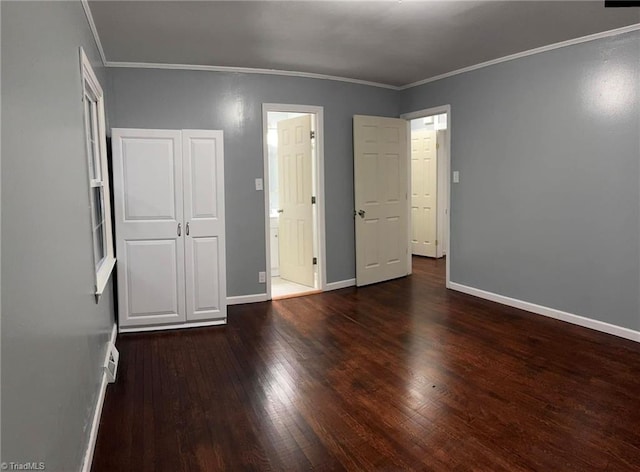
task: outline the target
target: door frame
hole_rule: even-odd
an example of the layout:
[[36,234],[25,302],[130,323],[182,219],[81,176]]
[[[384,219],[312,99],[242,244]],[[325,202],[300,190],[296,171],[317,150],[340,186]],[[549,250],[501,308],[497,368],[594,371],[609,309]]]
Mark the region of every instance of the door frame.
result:
[[[399,116],[408,121],[429,116],[447,113],[447,130],[445,144],[445,157],[443,165],[438,164],[438,189],[437,198],[438,204],[437,227],[437,239],[446,241],[446,287],[450,289],[450,264],[451,260],[450,227],[451,199],[451,145],[452,123],[451,106],[448,104],[403,114]],[[407,204],[409,213],[408,224],[409,235],[411,235],[411,219],[410,215],[411,205],[411,201],[408,197]],[[408,274],[412,273],[412,255],[409,251],[407,260]],[[409,194],[411,194],[411,167],[409,164],[408,169],[408,176]],[[410,153],[411,137],[411,131],[408,134],[408,148]],[[445,188],[442,189],[440,183],[444,184]],[[445,205],[440,205],[444,201]]]
[[265,231],[265,268],[266,292],[267,300],[271,300],[271,246],[270,235],[269,162],[267,137],[268,129],[268,112],[302,113],[311,114],[315,133],[315,158],[314,167],[315,175],[314,184],[316,191],[316,209],[314,217],[314,225],[316,229],[316,242],[314,246],[314,252],[317,262],[318,286],[315,290],[325,291],[327,286],[326,273],[325,215],[324,198],[324,108],[320,106],[271,103],[262,103],[262,134],[264,169],[264,183],[263,187],[264,197]]

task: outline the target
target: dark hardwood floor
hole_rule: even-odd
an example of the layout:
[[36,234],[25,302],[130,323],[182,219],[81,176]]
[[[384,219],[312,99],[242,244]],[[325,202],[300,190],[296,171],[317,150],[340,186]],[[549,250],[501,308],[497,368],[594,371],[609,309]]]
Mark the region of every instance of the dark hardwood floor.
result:
[[228,326],[119,336],[120,366],[118,383],[108,386],[92,471],[239,471],[243,470],[482,471],[640,471],[640,344],[444,289],[444,260],[414,259],[414,275],[387,283],[274,302],[230,307]]

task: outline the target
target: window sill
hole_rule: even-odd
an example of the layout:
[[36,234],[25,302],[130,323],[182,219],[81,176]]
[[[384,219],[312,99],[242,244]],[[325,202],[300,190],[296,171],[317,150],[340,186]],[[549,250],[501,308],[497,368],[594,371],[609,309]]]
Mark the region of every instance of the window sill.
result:
[[97,303],[105,288],[110,278],[112,273],[115,266],[116,260],[114,257],[111,257],[105,260],[96,274],[96,292],[95,290],[96,303]]

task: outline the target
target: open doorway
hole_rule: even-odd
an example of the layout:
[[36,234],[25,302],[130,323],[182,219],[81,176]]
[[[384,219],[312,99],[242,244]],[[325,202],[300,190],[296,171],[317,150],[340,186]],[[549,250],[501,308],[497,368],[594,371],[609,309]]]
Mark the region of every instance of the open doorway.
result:
[[267,295],[271,299],[280,299],[320,292],[325,285],[324,268],[324,232],[322,188],[322,108],[309,106],[265,104],[263,108],[263,120],[265,164],[265,187]]
[[[409,150],[411,163],[409,167],[411,191],[409,202],[410,212],[409,233],[410,237],[409,246],[411,255],[408,262],[410,266],[417,256],[438,259],[446,257],[449,249],[449,183],[448,179],[450,164],[450,106],[445,106],[420,111],[402,116],[410,122]],[[447,256],[447,281],[449,272],[449,261]]]

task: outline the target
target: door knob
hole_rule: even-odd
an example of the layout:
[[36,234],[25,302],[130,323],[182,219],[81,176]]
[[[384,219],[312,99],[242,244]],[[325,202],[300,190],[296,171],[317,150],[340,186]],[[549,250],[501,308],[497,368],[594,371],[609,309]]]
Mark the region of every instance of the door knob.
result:
[[360,210],[359,209],[358,214],[361,218],[364,218],[366,213],[364,210]]
[[181,223],[178,223],[177,230],[177,235],[180,236],[181,236]]
[[190,231],[189,222],[187,222],[186,225],[185,230],[186,228],[186,235],[189,236]]
[[279,209],[278,208],[277,213],[283,213],[284,211],[284,209]]

